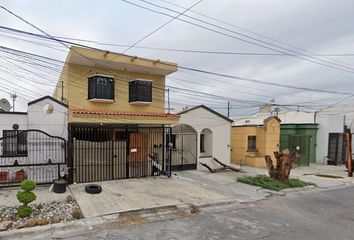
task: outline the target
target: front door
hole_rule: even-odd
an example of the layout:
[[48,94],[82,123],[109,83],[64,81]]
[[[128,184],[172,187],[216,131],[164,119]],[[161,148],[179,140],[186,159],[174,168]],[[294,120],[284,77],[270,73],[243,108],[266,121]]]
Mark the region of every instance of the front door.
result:
[[303,135],[293,135],[289,137],[290,144],[289,142],[290,151],[294,151],[298,150],[300,154],[300,159],[297,163],[298,165],[303,166],[308,166],[310,161],[310,151],[309,146],[310,148],[309,136]]
[[148,176],[151,169],[149,168],[152,166],[147,163],[149,162],[148,155],[148,138],[147,134],[143,133],[130,133],[129,136],[129,144],[128,169],[129,177],[139,177]]
[[332,164],[338,165],[343,164],[345,163],[346,151],[346,146],[345,135],[342,133],[329,133],[328,148],[328,157]]

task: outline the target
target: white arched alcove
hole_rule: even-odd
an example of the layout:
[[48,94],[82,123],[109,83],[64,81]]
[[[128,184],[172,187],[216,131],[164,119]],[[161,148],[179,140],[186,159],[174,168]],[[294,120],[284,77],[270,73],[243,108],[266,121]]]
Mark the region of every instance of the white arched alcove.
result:
[[200,133],[199,140],[199,147],[200,157],[212,157],[213,155],[213,133],[210,129],[206,128],[207,129],[203,129]]

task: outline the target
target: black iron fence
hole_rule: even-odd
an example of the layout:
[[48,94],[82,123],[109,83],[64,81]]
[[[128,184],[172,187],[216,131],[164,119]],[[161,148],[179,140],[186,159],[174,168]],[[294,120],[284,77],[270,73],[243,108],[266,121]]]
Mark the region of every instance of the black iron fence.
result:
[[22,131],[16,130],[3,130],[3,136],[0,140],[0,187],[6,187],[19,185],[19,183],[25,179],[30,179],[35,181],[40,184],[52,183],[54,179],[59,178],[61,171],[65,172],[67,163],[66,146],[66,140],[60,137],[52,136],[40,130],[26,130]]
[[173,171],[185,170],[189,170],[196,169],[197,167],[197,132],[190,126],[183,124],[172,127],[172,136],[171,134],[172,144],[171,167]]
[[78,183],[143,177],[160,175],[162,173],[170,174],[171,167],[170,166],[171,152],[168,146],[168,135],[170,128],[163,126],[104,125],[76,124],[71,124],[69,127],[69,182],[76,182]]

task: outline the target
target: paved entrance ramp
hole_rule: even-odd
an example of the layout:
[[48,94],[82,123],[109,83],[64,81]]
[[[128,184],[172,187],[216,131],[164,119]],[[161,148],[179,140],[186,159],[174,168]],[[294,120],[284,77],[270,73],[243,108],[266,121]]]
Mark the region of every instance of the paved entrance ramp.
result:
[[229,197],[216,191],[206,189],[205,187],[199,186],[190,182],[174,178],[170,179],[163,177],[151,178],[134,179],[107,181],[96,183],[101,185],[103,190],[100,194],[89,194],[85,192],[85,184],[79,184],[71,185],[70,188],[85,217],[101,216],[107,214],[147,209],[170,206],[183,205],[192,205],[215,204],[219,202],[232,201]]

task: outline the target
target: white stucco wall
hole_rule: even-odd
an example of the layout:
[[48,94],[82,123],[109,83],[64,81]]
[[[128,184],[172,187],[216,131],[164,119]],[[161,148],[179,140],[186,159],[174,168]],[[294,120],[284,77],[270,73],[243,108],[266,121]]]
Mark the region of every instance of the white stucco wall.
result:
[[[20,113],[6,112],[0,112],[0,138],[3,134],[3,130],[13,130],[13,124],[19,124],[19,130],[38,129],[43,131],[51,135],[56,136],[62,137],[66,139],[68,134],[67,123],[67,115],[68,109],[64,106],[53,101],[49,99],[44,99],[43,101],[33,104],[29,105],[27,114]],[[53,114],[47,114],[44,109],[46,104],[51,104],[53,107]]]
[[[231,133],[231,123],[220,117],[212,113],[205,109],[200,107],[180,115],[180,124],[186,124],[192,127],[196,130],[198,134],[197,141],[197,157],[198,161],[197,166],[198,169],[205,168],[198,163],[200,162],[207,163],[210,167],[217,168],[221,166],[211,159],[214,157],[226,164],[230,164],[230,155]],[[200,146],[200,134],[203,129],[207,129],[211,130],[212,134],[212,157],[201,157],[199,146]]]
[[4,136],[3,135],[3,130],[13,130],[12,126],[14,125],[12,124],[18,124],[19,126],[19,130],[27,130],[27,115],[25,114],[20,113],[4,112],[0,112],[0,137]]
[[[57,136],[67,139],[67,108],[64,106],[48,98],[46,98],[41,101],[29,105],[28,108],[27,114],[5,113],[0,113],[0,135],[2,138],[3,130],[12,130],[13,124],[19,124],[19,130],[36,129],[41,130],[50,135]],[[30,132],[32,133],[27,135],[27,156],[5,157],[0,158],[0,165],[12,165],[16,160],[20,165],[24,164],[47,163],[50,161],[53,163],[61,163],[65,161],[65,149],[62,140],[57,140],[55,141],[44,134],[36,132]],[[7,169],[9,173],[9,179],[13,179],[17,170],[24,170],[29,178],[34,180],[39,183],[44,181],[48,181],[57,177],[58,170],[58,166],[31,166],[27,167],[20,166],[16,167],[12,167]],[[53,108],[53,112],[49,115],[45,110],[45,106],[50,103]],[[0,146],[0,151],[2,155],[2,146]]]
[[[55,102],[50,99],[45,99],[37,103],[32,104],[28,106],[28,129],[38,129],[43,131],[51,135],[56,136],[62,137],[67,139],[68,135],[67,118],[67,113],[68,109],[64,106]],[[51,104],[53,107],[53,112],[50,114],[46,113],[45,108],[47,104]]]
[[326,163],[325,156],[329,155],[328,154],[328,149],[329,133],[342,133],[344,128],[344,115],[340,114],[336,114],[318,113],[316,118],[316,122],[319,124],[319,128],[317,132],[317,136],[316,157],[316,162],[319,163]]

